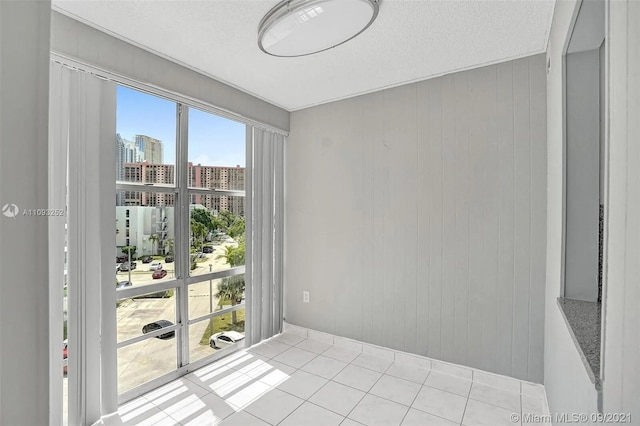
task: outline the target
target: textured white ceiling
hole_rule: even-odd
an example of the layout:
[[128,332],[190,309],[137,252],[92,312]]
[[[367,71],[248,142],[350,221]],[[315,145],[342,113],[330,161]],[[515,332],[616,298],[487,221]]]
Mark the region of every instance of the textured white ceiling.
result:
[[381,0],[379,16],[369,29],[349,42],[330,50],[306,57],[280,58],[264,54],[257,46],[257,29],[259,21],[280,0],[115,0],[53,0],[54,8],[59,11],[149,50],[244,90],[290,111],[435,76],[545,51],[555,0]]

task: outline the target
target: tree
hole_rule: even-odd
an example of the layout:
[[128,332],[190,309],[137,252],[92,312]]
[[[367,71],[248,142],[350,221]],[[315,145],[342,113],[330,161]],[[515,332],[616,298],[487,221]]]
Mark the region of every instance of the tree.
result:
[[149,236],[148,239],[152,244],[152,253],[156,252],[155,253],[157,254],[157,251],[154,251],[154,249],[156,245],[156,244],[159,240],[159,236],[157,234],[153,234]]
[[218,259],[224,258],[228,264],[232,267],[243,265],[245,264],[245,242],[241,241],[239,245],[236,247],[230,245],[224,246],[225,253],[217,256]]
[[224,210],[220,211],[217,217],[221,226],[225,231],[226,232],[231,225],[232,225],[235,220],[235,216],[229,211],[227,210]]
[[122,253],[133,258],[137,248],[136,246],[123,246],[121,249]]
[[208,211],[203,209],[198,208],[191,211],[191,219],[203,225],[207,231],[212,232],[217,229],[217,225],[212,215]]
[[233,222],[227,229],[227,234],[231,237],[235,239],[243,238],[245,233],[245,219],[240,216],[236,216],[233,221]]
[[207,228],[201,223],[191,218],[190,224],[193,237],[193,241],[192,246],[196,247],[200,246],[201,248],[204,238],[207,233]]
[[[231,277],[223,278],[222,282],[218,286],[218,292],[213,296],[220,300],[221,304],[223,300],[227,300],[234,306],[242,302],[242,298],[245,291],[245,282],[244,275],[238,275]],[[232,322],[234,325],[237,321],[236,310],[232,311]]]
[[173,237],[168,239],[164,241],[164,246],[167,251],[168,254],[173,254],[174,245],[174,241]]

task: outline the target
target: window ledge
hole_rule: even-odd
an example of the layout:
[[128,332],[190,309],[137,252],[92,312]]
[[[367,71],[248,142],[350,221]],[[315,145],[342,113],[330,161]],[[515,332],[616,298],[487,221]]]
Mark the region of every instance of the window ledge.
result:
[[579,353],[591,381],[597,390],[601,390],[600,371],[601,327],[601,303],[584,301],[564,298],[558,298],[558,305],[568,327],[570,334]]

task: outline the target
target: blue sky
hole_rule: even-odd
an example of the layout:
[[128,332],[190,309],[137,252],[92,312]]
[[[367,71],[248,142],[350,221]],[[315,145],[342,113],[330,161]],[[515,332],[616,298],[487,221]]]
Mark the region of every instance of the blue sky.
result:
[[[176,103],[162,98],[122,86],[117,87],[117,114],[116,131],[125,139],[132,141],[135,134],[143,134],[163,141],[164,155],[164,164],[175,164],[176,114]],[[192,108],[189,109],[189,138],[188,159],[195,164],[218,166],[245,166],[245,125],[240,123]]]

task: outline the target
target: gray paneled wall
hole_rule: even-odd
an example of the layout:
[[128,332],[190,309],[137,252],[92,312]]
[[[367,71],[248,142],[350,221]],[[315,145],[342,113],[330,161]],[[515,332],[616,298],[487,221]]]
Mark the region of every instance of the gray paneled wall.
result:
[[640,422],[640,311],[640,169],[640,89],[640,81],[637,77],[640,73],[640,2],[628,0],[617,2],[607,2],[608,30],[608,125],[609,138],[608,191],[608,252],[605,257],[608,264],[603,300],[605,304],[604,339],[603,413],[630,413],[629,423],[636,425]]
[[[407,85],[295,112],[291,116],[291,131],[286,154],[285,316],[288,322],[389,347],[538,382],[543,380],[543,350],[546,226],[546,88],[544,55],[538,55]],[[302,303],[302,290],[310,291],[310,303]]]
[[[55,424],[50,414],[50,396],[52,392],[62,392],[62,382],[57,390],[51,378],[55,375],[61,376],[60,340],[54,341],[55,347],[50,348],[48,220],[45,216],[31,217],[20,214],[16,217],[0,217],[0,320],[0,425],[26,426]],[[48,203],[48,158],[49,28],[51,5],[49,1],[0,1],[0,205],[14,204],[21,210],[32,208],[59,208]],[[50,357],[55,353],[58,361],[57,368],[50,371]],[[35,268],[31,259],[39,259]],[[51,407],[55,413],[57,407]]]

